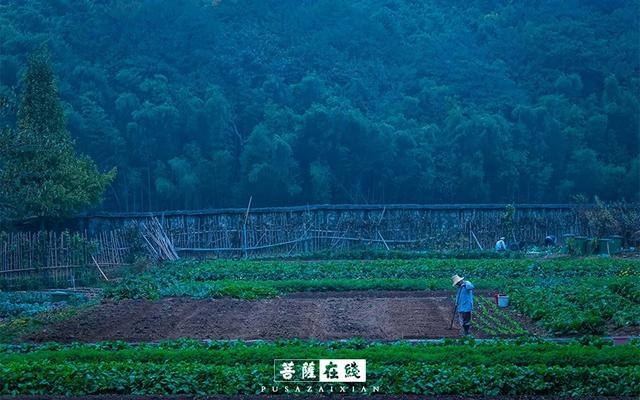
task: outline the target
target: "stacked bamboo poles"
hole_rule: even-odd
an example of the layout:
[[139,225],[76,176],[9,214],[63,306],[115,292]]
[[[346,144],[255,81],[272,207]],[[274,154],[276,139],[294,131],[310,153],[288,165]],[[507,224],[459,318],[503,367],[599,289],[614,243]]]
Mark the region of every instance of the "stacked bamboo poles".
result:
[[157,218],[154,217],[146,222],[142,221],[139,224],[140,233],[146,244],[149,252],[156,260],[177,260],[179,257],[173,244],[166,234],[165,231]]

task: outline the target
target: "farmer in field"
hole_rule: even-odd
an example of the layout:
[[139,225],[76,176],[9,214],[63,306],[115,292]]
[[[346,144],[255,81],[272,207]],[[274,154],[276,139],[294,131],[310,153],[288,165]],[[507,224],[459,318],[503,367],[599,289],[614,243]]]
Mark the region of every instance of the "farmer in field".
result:
[[468,335],[470,330],[471,314],[473,306],[473,292],[474,286],[470,281],[465,281],[463,277],[456,275],[452,276],[453,286],[458,288],[456,299],[456,305],[460,323],[464,331],[464,335]]

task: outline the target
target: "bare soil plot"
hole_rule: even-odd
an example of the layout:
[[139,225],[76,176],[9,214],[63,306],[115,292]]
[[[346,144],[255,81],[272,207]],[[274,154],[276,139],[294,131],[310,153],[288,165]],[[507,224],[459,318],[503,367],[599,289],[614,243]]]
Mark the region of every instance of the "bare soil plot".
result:
[[[292,338],[329,340],[358,337],[387,340],[459,337],[460,332],[456,323],[451,331],[452,292],[351,291],[347,292],[313,292],[293,294],[285,297],[258,300],[218,299],[199,300],[187,298],[168,298],[155,301],[141,300],[108,301],[82,312],[73,318],[46,326],[42,331],[23,338],[30,341],[89,342],[108,340],[122,340],[130,342],[153,341],[186,337],[205,339],[287,339]],[[510,312],[483,306],[481,301],[477,307],[486,307],[482,312],[473,313],[478,319],[473,334],[478,337],[510,336],[504,329],[496,330],[491,326],[516,324],[527,332],[536,333],[536,329],[525,319]],[[485,292],[477,296],[488,296]]]

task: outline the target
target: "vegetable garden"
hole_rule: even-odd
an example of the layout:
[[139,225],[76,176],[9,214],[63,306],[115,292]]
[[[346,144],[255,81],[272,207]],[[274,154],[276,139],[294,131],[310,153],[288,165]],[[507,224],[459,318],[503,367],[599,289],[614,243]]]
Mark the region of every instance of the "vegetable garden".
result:
[[[637,396],[640,392],[640,341],[633,339],[619,346],[610,336],[637,336],[640,332],[640,293],[637,283],[640,273],[640,262],[634,258],[553,258],[411,259],[258,261],[252,260],[182,261],[164,263],[104,286],[100,301],[72,300],[59,305],[48,295],[0,292],[0,338],[8,344],[0,345],[0,394],[9,395],[227,395],[286,395],[284,387],[274,383],[274,359],[367,359],[367,390],[376,387],[383,396],[416,395],[546,395],[575,397],[592,396]],[[476,284],[476,292],[472,328],[473,338],[461,338],[456,326],[448,330],[455,292],[448,276],[457,272]],[[498,292],[510,295],[510,307],[498,308],[492,295]]]
[[165,297],[186,296],[196,298],[232,297],[246,299],[273,297],[292,292],[307,292],[369,290],[421,291],[451,290],[449,275],[459,270],[479,288],[488,291],[505,291],[511,294],[513,306],[552,334],[594,334],[615,333],[618,329],[638,333],[640,322],[640,290],[637,284],[640,273],[640,261],[624,259],[593,258],[589,259],[511,259],[445,260],[441,259],[289,262],[275,261],[215,261],[203,262],[183,261],[172,263],[125,280],[118,285],[108,288],[104,296],[115,299],[157,299]]

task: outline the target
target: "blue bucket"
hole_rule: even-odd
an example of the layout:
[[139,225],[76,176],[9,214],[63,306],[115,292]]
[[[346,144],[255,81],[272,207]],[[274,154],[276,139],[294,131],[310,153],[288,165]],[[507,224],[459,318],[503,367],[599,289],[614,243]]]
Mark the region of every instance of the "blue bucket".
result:
[[498,307],[503,308],[508,307],[509,303],[509,296],[505,295],[499,295],[498,298]]

